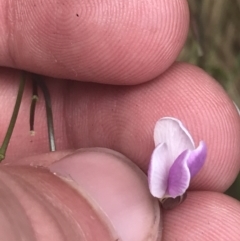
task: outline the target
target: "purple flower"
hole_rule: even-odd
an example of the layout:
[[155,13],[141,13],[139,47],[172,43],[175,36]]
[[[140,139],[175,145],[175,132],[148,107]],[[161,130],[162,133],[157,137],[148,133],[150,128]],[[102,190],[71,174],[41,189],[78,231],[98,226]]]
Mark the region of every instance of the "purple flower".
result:
[[157,121],[154,131],[154,136],[155,148],[151,157],[148,173],[148,178],[150,191],[153,196],[163,200],[166,198],[175,198],[184,194],[189,186],[191,178],[195,176],[200,170],[205,162],[207,151],[206,144],[202,141],[200,141],[199,146],[195,148],[194,142],[190,134],[180,121],[174,118],[166,117]]

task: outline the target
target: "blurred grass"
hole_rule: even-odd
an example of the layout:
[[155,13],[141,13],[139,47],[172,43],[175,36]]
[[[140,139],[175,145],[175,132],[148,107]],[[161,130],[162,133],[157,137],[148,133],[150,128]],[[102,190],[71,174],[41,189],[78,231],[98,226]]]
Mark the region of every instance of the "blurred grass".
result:
[[[195,64],[202,68],[217,80],[223,87],[236,104],[240,107],[240,0],[234,0],[230,1],[222,0],[189,0],[189,3],[191,15],[191,30],[185,47],[180,55],[179,60]],[[240,200],[240,174],[231,187],[225,192],[229,195]]]

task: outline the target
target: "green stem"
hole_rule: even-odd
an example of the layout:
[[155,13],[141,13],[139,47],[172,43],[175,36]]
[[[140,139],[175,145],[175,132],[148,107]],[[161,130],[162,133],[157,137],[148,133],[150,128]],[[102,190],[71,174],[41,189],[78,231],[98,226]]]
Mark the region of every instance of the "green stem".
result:
[[22,72],[20,82],[17,96],[13,112],[8,128],[5,136],[4,140],[0,149],[0,163],[5,157],[6,151],[11,137],[12,135],[13,130],[15,126],[16,121],[20,107],[21,102],[24,90],[25,83],[26,79],[26,73],[24,72]]

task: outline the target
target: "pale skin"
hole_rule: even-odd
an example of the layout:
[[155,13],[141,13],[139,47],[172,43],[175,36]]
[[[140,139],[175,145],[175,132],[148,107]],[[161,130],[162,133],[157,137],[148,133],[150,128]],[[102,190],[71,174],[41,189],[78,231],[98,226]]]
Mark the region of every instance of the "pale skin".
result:
[[[82,230],[90,230],[83,240],[111,240],[116,240],[121,236],[130,241],[133,233],[138,233],[138,240],[148,240],[145,233],[151,233],[151,240],[173,240],[238,240],[240,233],[240,206],[239,202],[223,194],[236,177],[240,167],[239,134],[240,128],[239,117],[233,103],[216,81],[203,71],[189,64],[174,63],[184,44],[188,32],[189,16],[186,0],[171,1],[155,0],[146,1],[130,0],[124,7],[117,1],[94,0],[74,1],[19,1],[0,0],[0,63],[1,67],[0,76],[1,87],[0,104],[1,115],[0,122],[0,140],[4,137],[15,99],[20,73],[18,69],[45,75],[52,99],[57,145],[57,151],[49,154],[44,105],[40,97],[36,120],[36,137],[30,137],[28,123],[31,92],[30,83],[26,87],[19,116],[6,157],[0,168],[0,205],[2,215],[0,215],[0,240],[18,240],[23,237],[27,240],[45,240],[50,237],[54,240],[76,240],[81,236]],[[90,193],[101,205],[114,207],[108,214],[109,219],[122,215],[121,221],[111,220],[115,225],[115,231],[106,228],[109,221],[96,221],[93,228],[88,217],[98,220],[83,200],[82,196],[57,177],[41,168],[28,167],[38,165],[47,166],[80,148],[104,147],[121,153],[142,169],[146,173],[151,153],[154,147],[152,132],[156,121],[162,116],[172,116],[181,120],[189,130],[197,145],[200,140],[204,140],[208,147],[208,157],[203,169],[192,181],[187,200],[179,207],[171,211],[159,211],[156,207],[156,202],[148,194],[145,182],[141,182],[142,174],[120,155],[104,150],[85,149],[72,155],[67,170],[70,176],[74,176],[73,171],[82,169],[81,163],[87,163],[97,159],[112,173],[113,177],[122,176],[124,188],[113,196],[102,194],[106,188],[106,183]],[[124,225],[133,207],[138,207],[132,221],[135,225],[140,220],[146,220],[146,229],[135,230]],[[152,216],[161,218],[161,223],[150,231],[149,224]],[[115,209],[115,196],[128,197],[122,206]],[[107,188],[113,189],[119,185],[119,179],[113,179]],[[95,168],[90,178],[97,176],[100,168]],[[115,163],[123,163],[121,167],[114,168]],[[80,171],[78,176],[85,175]],[[51,200],[44,198],[51,196]]]

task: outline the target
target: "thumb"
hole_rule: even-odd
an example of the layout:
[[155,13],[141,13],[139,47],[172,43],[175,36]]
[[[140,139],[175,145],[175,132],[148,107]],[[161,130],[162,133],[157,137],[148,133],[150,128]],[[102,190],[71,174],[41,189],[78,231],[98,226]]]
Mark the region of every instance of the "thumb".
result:
[[[34,167],[2,165],[0,172],[0,185],[6,187],[1,189],[1,196],[5,196],[4,202],[0,207],[5,208],[5,216],[0,222],[5,225],[0,226],[0,236],[3,235],[1,240],[15,240],[9,238],[15,235],[19,237],[19,233],[27,240],[33,240],[33,235],[36,235],[36,240],[41,240],[42,236],[46,240],[70,240],[109,240],[113,241],[117,240],[132,241],[158,240],[159,236],[160,216],[158,202],[151,197],[148,190],[146,176],[135,166],[129,162],[126,158],[119,154],[114,152],[101,149],[91,149],[77,152],[51,165],[50,168],[51,172],[42,167]],[[5,220],[15,219],[13,224]]]

